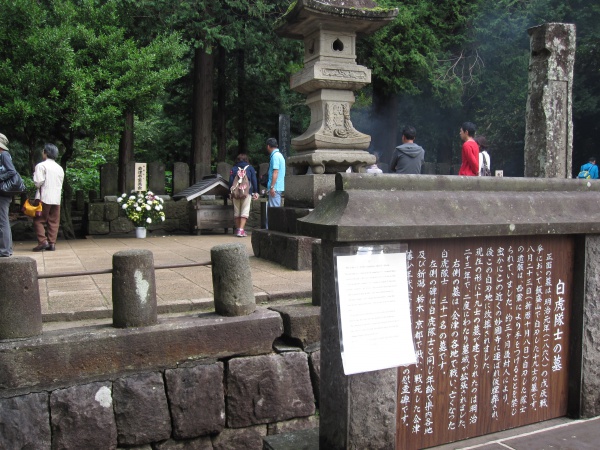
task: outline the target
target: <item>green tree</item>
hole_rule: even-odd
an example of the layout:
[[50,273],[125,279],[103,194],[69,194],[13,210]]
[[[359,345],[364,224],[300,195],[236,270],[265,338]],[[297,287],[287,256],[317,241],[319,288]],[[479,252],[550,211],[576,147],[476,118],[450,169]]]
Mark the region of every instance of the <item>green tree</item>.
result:
[[[123,118],[126,113],[149,103],[166,84],[181,75],[181,68],[176,63],[183,50],[177,35],[160,36],[143,47],[126,36],[126,30],[119,26],[120,17],[114,2],[60,0],[45,4],[31,0],[16,0],[4,3],[0,13],[11,31],[0,35],[0,87],[4,102],[0,110],[0,118],[16,137],[29,145],[31,162],[35,161],[35,147],[43,140],[59,140],[65,150],[60,161],[65,170],[74,154],[76,139],[118,132],[123,128]],[[61,220],[66,237],[73,237],[70,217],[71,187],[67,180],[64,186],[64,215]]]

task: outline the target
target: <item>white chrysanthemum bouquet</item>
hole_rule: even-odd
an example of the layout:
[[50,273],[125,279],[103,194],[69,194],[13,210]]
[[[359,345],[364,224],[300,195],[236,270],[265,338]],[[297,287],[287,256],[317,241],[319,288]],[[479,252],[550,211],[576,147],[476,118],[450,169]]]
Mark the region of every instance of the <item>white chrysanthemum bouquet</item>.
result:
[[117,200],[128,217],[136,227],[148,227],[153,223],[165,220],[165,216],[163,204],[164,200],[150,191],[142,192],[131,191],[133,192],[130,194],[123,193]]

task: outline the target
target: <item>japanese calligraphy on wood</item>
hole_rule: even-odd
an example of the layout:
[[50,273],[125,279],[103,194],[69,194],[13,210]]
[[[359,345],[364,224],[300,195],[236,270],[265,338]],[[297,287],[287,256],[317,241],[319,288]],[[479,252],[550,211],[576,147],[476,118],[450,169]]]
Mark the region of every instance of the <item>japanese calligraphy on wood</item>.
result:
[[570,236],[523,236],[510,237],[415,241],[409,242],[408,271],[414,341],[418,361],[416,366],[399,368],[398,399],[397,448],[408,449],[424,448],[566,415],[568,350],[574,243]]

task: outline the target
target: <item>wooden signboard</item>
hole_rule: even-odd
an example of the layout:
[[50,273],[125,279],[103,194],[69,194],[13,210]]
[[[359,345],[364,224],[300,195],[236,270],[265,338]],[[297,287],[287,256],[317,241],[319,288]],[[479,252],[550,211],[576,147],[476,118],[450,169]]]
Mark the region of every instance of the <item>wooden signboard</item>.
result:
[[416,365],[399,368],[398,387],[397,449],[421,449],[563,416],[567,408],[567,376],[570,310],[571,306],[574,251],[573,238],[566,236],[521,236],[511,237],[409,241],[408,271],[414,343],[418,361]]

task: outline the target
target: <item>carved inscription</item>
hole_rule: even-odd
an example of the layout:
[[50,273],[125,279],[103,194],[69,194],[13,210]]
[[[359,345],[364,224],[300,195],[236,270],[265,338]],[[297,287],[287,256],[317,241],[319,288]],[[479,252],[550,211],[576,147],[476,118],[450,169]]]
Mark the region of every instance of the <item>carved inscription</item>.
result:
[[408,270],[414,341],[418,362],[415,366],[399,368],[398,405],[398,448],[413,449],[428,447],[566,415],[568,346],[573,256],[573,240],[564,236],[540,237],[533,236],[409,242]]

